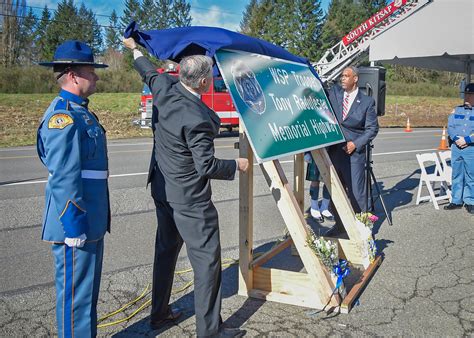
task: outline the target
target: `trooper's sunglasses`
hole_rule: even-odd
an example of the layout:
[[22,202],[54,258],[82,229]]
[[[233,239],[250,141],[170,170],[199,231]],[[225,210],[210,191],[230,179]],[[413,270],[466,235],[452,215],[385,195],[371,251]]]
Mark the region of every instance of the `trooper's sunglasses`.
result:
[[71,67],[67,67],[56,76],[56,80],[57,80],[63,76],[65,74],[72,70],[72,68]]

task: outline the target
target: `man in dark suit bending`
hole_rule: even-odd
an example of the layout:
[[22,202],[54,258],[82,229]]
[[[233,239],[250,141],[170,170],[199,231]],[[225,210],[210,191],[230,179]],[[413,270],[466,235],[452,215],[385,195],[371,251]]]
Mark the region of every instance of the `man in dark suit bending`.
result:
[[379,129],[375,107],[375,102],[373,98],[362,94],[358,87],[358,71],[356,67],[346,67],[341,76],[341,86],[335,85],[329,91],[329,99],[339,122],[347,143],[341,143],[330,147],[329,153],[336,169],[343,184],[348,192],[350,200],[355,212],[367,211],[367,197],[365,167],[366,167],[366,146],[374,139],[377,134]]
[[198,55],[186,57],[180,62],[179,80],[167,74],[159,74],[153,64],[139,51],[133,38],[124,39],[124,45],[133,50],[135,67],[153,94],[153,104],[152,127],[154,135],[154,147],[148,178],[156,207],[158,226],[156,235],[152,298],[151,325],[153,329],[157,329],[180,316],[179,311],[172,310],[168,303],[170,298],[176,261],[184,240],[190,262],[194,272],[194,283],[196,328],[198,336],[212,336],[222,333],[220,312],[221,306],[221,253],[217,210],[212,203],[210,179],[233,180],[237,170],[245,172],[248,167],[248,159],[224,160],[214,157],[214,138],[219,133],[220,120],[216,113],[207,107],[200,99],[200,95],[208,90],[212,80],[212,59],[206,56]]

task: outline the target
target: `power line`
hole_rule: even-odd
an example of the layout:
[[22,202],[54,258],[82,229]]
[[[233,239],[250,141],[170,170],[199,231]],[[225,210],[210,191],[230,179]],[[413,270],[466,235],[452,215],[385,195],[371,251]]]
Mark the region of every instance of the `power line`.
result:
[[[39,9],[44,10],[45,7],[32,6],[28,5],[21,5],[18,7],[26,8]],[[95,16],[98,16],[110,18],[111,16],[112,15],[98,14],[94,13]],[[57,8],[50,8],[46,6],[48,12],[53,11],[55,11],[59,9]],[[0,4],[9,4],[5,2],[4,2],[0,2]]]
[[[101,27],[105,28],[109,28],[122,29],[122,27],[108,26],[98,24],[86,23],[75,22],[74,24],[76,24],[82,26]],[[16,15],[0,13],[1,16],[8,17],[12,17],[21,18],[25,19],[30,17]],[[53,22],[69,24],[72,22],[68,21],[58,20],[52,19],[45,20],[50,23]],[[37,21],[41,21],[43,19],[35,17],[33,18]]]

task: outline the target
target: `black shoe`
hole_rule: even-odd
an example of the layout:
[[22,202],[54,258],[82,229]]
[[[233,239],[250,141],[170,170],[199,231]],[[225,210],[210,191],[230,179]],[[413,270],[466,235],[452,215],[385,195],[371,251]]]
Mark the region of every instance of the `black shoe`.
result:
[[474,205],[470,205],[466,204],[465,206],[467,211],[472,214],[474,214]]
[[170,322],[174,321],[179,318],[182,314],[182,312],[178,309],[173,309],[169,308],[167,316],[155,318],[151,318],[150,325],[150,326],[153,330],[157,330],[160,329]]
[[452,203],[447,204],[449,205],[444,206],[443,210],[451,210],[458,209],[462,208],[462,203],[461,205]]
[[243,337],[247,331],[236,328],[233,328],[221,327],[218,332],[216,336],[217,337]]

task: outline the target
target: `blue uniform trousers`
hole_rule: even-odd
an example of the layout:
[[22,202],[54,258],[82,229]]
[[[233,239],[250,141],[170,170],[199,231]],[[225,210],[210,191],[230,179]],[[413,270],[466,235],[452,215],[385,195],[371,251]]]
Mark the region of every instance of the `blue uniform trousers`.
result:
[[95,337],[97,333],[97,315],[96,308],[99,293],[103,254],[103,239],[92,242],[88,242],[81,248],[72,248],[62,244],[52,244],[52,250],[55,262],[56,276],[56,310],[58,333],[58,337]]
[[463,149],[459,149],[454,143],[451,147],[452,184],[452,203],[457,204],[463,204],[474,205],[474,146],[471,145]]

